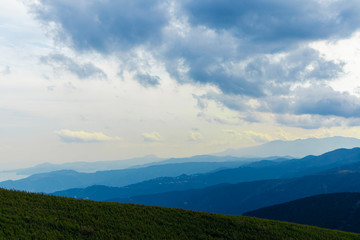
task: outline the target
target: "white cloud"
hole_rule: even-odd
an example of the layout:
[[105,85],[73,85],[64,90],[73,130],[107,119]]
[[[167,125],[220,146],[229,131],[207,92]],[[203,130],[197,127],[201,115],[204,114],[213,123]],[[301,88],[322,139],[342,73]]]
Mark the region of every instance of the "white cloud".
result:
[[264,133],[260,133],[252,131],[244,131],[245,136],[249,138],[253,141],[256,142],[265,142],[274,140],[274,138],[273,138],[269,135]]
[[241,133],[236,130],[232,129],[225,129],[227,130],[223,130],[223,132],[230,135],[237,136],[241,137],[243,135]]
[[199,141],[203,139],[203,135],[199,132],[195,131],[190,131],[188,135],[189,136],[189,140],[191,141],[195,141],[193,142]]
[[106,79],[107,77],[106,73],[92,63],[91,62],[81,63],[76,62],[75,60],[62,54],[50,54],[46,56],[42,56],[40,59],[41,63],[46,64],[51,66],[55,69],[64,69],[73,74],[74,74],[80,79],[96,78],[97,79]]
[[116,136],[114,137],[108,136],[101,132],[95,132],[77,131],[73,131],[65,129],[54,132],[60,137],[60,139],[64,142],[95,142],[116,141],[120,141],[123,139],[121,138]]
[[157,142],[161,141],[162,137],[161,136],[158,132],[154,131],[156,132],[147,133],[143,133],[142,135],[144,139],[145,142]]

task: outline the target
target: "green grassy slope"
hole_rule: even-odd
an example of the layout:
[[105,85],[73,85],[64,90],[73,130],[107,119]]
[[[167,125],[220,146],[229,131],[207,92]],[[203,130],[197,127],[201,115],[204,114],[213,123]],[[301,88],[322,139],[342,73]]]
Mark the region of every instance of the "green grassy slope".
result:
[[228,216],[175,209],[103,202],[96,202],[51,196],[11,191],[0,189],[0,239],[360,239],[360,235],[295,224],[245,217],[233,216]]

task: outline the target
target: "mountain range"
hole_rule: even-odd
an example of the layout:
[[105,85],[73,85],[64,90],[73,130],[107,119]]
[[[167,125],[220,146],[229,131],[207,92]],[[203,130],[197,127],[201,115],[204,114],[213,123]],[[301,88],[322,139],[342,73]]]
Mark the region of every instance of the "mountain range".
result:
[[300,159],[294,159],[290,160],[284,159],[279,159],[271,161],[267,160],[246,164],[240,167],[220,170],[201,174],[183,175],[172,177],[161,177],[133,184],[120,188],[110,188],[106,186],[93,186],[82,189],[70,189],[54,193],[56,195],[89,199],[96,200],[106,200],[112,198],[128,198],[137,195],[141,195],[193,189],[199,189],[223,183],[237,183],[268,179],[282,179],[298,177],[316,173],[330,169],[348,164],[356,163],[360,162],[360,148],[352,149],[340,149],[317,156],[310,156]]
[[199,162],[211,162],[234,161],[238,161],[240,157],[245,161],[255,161],[267,159],[271,160],[279,158],[301,158],[310,155],[318,155],[340,148],[349,148],[360,147],[360,139],[345,137],[330,137],[326,138],[315,138],[301,139],[290,141],[284,141],[278,140],[269,142],[252,147],[237,149],[230,149],[224,152],[219,153],[215,153],[211,155],[203,155],[181,158],[176,158],[162,159],[151,155],[139,158],[135,158],[123,160],[88,162],[74,162],[58,164],[50,163],[44,163],[28,168],[9,170],[0,172],[0,174],[9,173],[15,173],[24,176],[61,170],[72,170],[80,172],[91,172],[111,170],[116,170],[128,168],[174,163]]
[[131,203],[178,208],[200,211],[236,215],[240,215],[246,212],[268,206],[294,200],[301,198],[325,193],[348,192],[360,192],[360,163],[340,167],[329,171],[297,178],[281,179],[266,180],[233,184],[221,184],[201,189],[196,189],[181,191],[177,191],[146,195],[135,196],[124,199],[113,199],[110,201],[115,201],[125,203]]
[[203,155],[179,159],[169,159],[142,165],[136,165],[125,169],[87,173],[82,173],[71,170],[63,170],[52,172],[36,174],[20,180],[0,182],[0,187],[27,191],[51,193],[55,195],[94,200],[141,204],[157,206],[181,208],[185,209],[235,215],[240,215],[246,212],[314,195],[343,192],[360,192],[360,147],[351,149],[339,149],[317,156],[312,155],[297,159],[279,158],[271,157],[265,160],[235,157],[207,156]]
[[11,180],[0,182],[0,187],[8,189],[13,189],[34,192],[43,192],[47,193],[73,188],[87,187],[93,185],[103,185],[116,187],[120,187],[163,176],[178,176],[182,174],[192,174],[196,173],[209,172],[220,169],[238,167],[245,164],[242,158],[238,161],[224,162],[198,162],[180,163],[156,165],[146,167],[132,168],[118,170],[104,171],[100,171],[93,173],[81,173],[71,170],[63,170],[46,173],[35,174],[26,178],[18,180]]
[[72,170],[80,172],[91,172],[111,170],[115,170],[128,168],[144,164],[151,163],[159,162],[165,160],[152,155],[151,155],[140,158],[136,158],[121,160],[107,161],[85,162],[72,162],[59,164],[49,163],[48,162],[37,165],[33,167],[3,171],[3,172],[14,173],[18,175],[23,175],[27,176],[40,173],[44,173],[62,170]]
[[336,149],[343,148],[349,148],[360,147],[360,139],[356,138],[345,137],[335,136],[336,137],[318,138],[314,138],[300,139],[289,141],[277,140],[268,142],[257,146],[245,148],[235,149],[230,149],[220,153],[214,154],[220,156],[226,156],[228,155],[242,157],[248,157],[285,156],[291,156],[294,158],[301,158],[310,155],[319,155]]

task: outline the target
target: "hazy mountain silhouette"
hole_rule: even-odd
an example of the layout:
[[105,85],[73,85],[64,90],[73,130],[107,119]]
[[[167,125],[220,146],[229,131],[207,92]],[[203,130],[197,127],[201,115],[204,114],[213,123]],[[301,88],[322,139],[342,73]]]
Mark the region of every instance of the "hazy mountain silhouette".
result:
[[262,218],[285,221],[316,226],[354,232],[360,232],[360,193],[336,193],[334,194],[325,194],[304,198],[289,202],[268,207],[245,213],[244,215]]
[[62,170],[72,170],[80,172],[91,172],[111,170],[116,170],[123,169],[149,163],[153,163],[162,161],[164,160],[155,156],[150,155],[144,157],[121,160],[107,161],[85,162],[72,162],[59,164],[47,163],[43,163],[32,167],[21,169],[17,169],[5,171],[6,172],[14,172],[19,175],[31,175],[40,173],[44,173]]
[[81,173],[71,170],[63,170],[46,173],[35,174],[26,178],[18,180],[11,180],[0,182],[0,187],[11,189],[22,190],[34,192],[52,192],[72,188],[87,187],[93,185],[103,185],[120,187],[155,178],[162,176],[178,176],[182,174],[189,174],[209,172],[219,169],[238,167],[245,163],[242,161],[224,162],[200,162],[198,163],[194,162],[157,165],[139,168],[132,168],[119,170],[105,171],[100,171],[93,173]]
[[360,163],[360,148],[352,149],[340,149],[318,156],[309,156],[302,159],[297,159],[289,160],[279,159],[276,161],[270,161],[266,160],[248,164],[237,168],[227,169],[202,174],[182,175],[175,177],[161,177],[137,183],[121,188],[111,188],[104,186],[94,186],[83,189],[70,189],[54,193],[57,195],[98,200],[104,200],[112,198],[128,198],[135,195],[140,195],[192,189],[199,189],[222,183],[235,183],[252,181],[257,180],[298,177],[319,172],[352,163]]
[[228,155],[242,157],[254,157],[277,156],[291,156],[296,158],[300,158],[309,155],[318,155],[330,151],[341,148],[349,148],[360,147],[360,139],[355,138],[345,137],[335,136],[337,137],[320,138],[316,138],[300,139],[292,141],[285,141],[279,140],[268,142],[258,146],[246,148],[234,149],[230,149],[221,153],[213,154],[219,156],[226,156]]

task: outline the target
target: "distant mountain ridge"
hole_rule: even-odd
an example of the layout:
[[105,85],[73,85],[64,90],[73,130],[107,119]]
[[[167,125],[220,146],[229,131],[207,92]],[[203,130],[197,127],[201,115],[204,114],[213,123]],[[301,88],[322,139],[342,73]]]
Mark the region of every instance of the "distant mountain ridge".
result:
[[43,163],[32,167],[21,169],[17,169],[5,171],[6,172],[14,172],[19,175],[31,175],[40,173],[44,173],[62,170],[73,170],[79,172],[91,172],[111,170],[118,170],[136,166],[152,162],[159,162],[165,160],[154,156],[150,155],[144,157],[138,158],[134,158],[122,160],[107,161],[87,162],[72,162],[59,164],[47,163]]
[[360,192],[360,163],[347,165],[332,170],[317,174],[296,178],[266,180],[233,184],[221,184],[201,189],[196,189],[181,191],[177,191],[154,194],[135,196],[125,199],[112,199],[109,201],[115,201],[125,203],[132,203],[157,206],[171,207],[225,214],[237,215],[241,215],[246,212],[261,208],[294,200],[319,194],[343,192]]
[[360,163],[360,148],[352,149],[340,149],[317,156],[308,156],[302,159],[282,160],[272,161],[266,160],[248,164],[235,168],[225,169],[202,174],[182,175],[174,177],[161,177],[133,184],[120,188],[111,188],[104,186],[93,186],[85,188],[70,189],[53,193],[56,195],[71,197],[83,198],[95,200],[106,200],[112,198],[128,198],[137,195],[141,195],[193,189],[199,189],[223,183],[232,183],[247,182],[268,179],[281,179],[298,177],[316,173],[349,164]]
[[10,189],[23,190],[33,192],[43,192],[47,193],[72,188],[78,188],[87,187],[93,185],[103,185],[117,187],[121,187],[143,181],[163,176],[178,176],[182,174],[193,174],[197,173],[210,172],[218,169],[238,167],[246,163],[242,161],[224,162],[198,162],[180,163],[157,165],[145,167],[123,169],[121,170],[101,171],[93,173],[81,173],[71,170],[61,170],[53,172],[36,174],[26,178],[15,181],[11,180],[0,182],[0,187]]
[[342,148],[349,148],[360,147],[360,139],[356,138],[335,136],[337,137],[317,138],[299,139],[291,141],[286,141],[278,140],[265,143],[261,145],[247,148],[234,149],[230,149],[220,153],[214,154],[212,155],[223,156],[228,156],[254,157],[277,156],[291,156],[295,158],[301,158],[310,155],[317,155],[337,149]]
[[262,218],[298,223],[346,231],[356,232],[360,232],[360,193],[335,193],[331,194],[323,194],[296,200],[289,202],[255,210],[244,214],[246,216],[250,216]]
[[230,149],[224,152],[207,155],[199,155],[190,157],[178,158],[161,158],[151,155],[143,157],[121,160],[89,162],[72,162],[59,164],[47,163],[43,163],[30,168],[7,170],[2,173],[14,173],[27,176],[35,174],[63,170],[74,170],[80,172],[91,172],[113,170],[138,167],[144,167],[154,165],[159,165],[173,163],[198,162],[211,162],[234,161],[239,161],[241,157],[244,161],[271,160],[279,158],[301,158],[310,155],[318,155],[340,148],[349,148],[360,147],[360,139],[345,137],[332,137],[328,138],[316,138],[300,139],[292,141],[283,141],[279,140],[268,142],[258,146],[239,149]]
[[182,158],[172,158],[166,159],[158,158],[155,156],[148,156],[141,158],[136,158],[124,160],[107,161],[87,162],[74,162],[59,164],[45,163],[37,165],[36,166],[22,169],[16,169],[4,171],[0,173],[15,173],[21,175],[27,176],[41,173],[45,173],[63,170],[72,170],[83,173],[92,173],[100,171],[105,171],[118,170],[132,168],[140,168],[152,166],[157,165],[162,165],[178,163],[205,162],[213,163],[214,162],[241,162],[239,161],[248,162],[252,162],[257,161],[263,159],[276,159],[279,157],[253,158],[244,158],[228,156],[199,155],[198,155],[190,157]]

